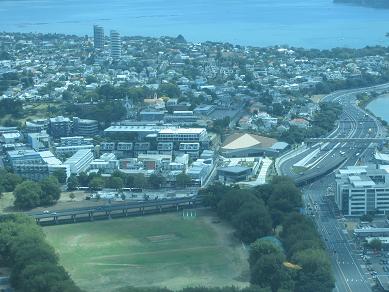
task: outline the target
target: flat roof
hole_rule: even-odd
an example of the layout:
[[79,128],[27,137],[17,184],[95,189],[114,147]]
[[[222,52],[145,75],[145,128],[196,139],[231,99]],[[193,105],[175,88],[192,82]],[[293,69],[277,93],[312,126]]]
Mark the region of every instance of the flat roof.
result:
[[82,149],[80,150],[79,150],[72,156],[65,161],[64,164],[70,164],[78,162],[78,161],[84,157],[89,153],[92,151],[89,149]]
[[39,154],[45,162],[49,165],[61,165],[62,163],[59,159],[55,157],[53,153],[50,151],[40,151]]
[[374,154],[375,159],[384,161],[389,162],[389,154],[381,153],[377,151],[376,153],[375,151],[375,156]]
[[31,155],[39,155],[39,153],[34,150],[30,149],[25,149],[23,150],[12,150],[7,152],[8,155],[13,158],[26,156]]
[[244,172],[250,170],[251,170],[251,168],[237,165],[238,166],[230,166],[218,168],[218,170],[225,172],[233,173],[237,174],[238,173]]
[[0,134],[6,139],[19,138],[21,136],[19,132],[15,133],[16,132],[12,132],[10,133],[6,133]]
[[127,126],[111,126],[104,130],[104,132],[158,132],[161,130],[166,128],[168,126],[162,126],[164,125],[159,126],[155,125],[131,125]]
[[159,133],[160,134],[200,134],[207,130],[204,128],[167,128],[165,129],[161,129]]

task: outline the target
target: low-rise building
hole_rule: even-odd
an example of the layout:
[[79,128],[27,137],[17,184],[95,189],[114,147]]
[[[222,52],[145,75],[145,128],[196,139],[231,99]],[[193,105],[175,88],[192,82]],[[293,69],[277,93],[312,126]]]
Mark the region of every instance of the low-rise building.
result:
[[88,149],[81,149],[83,150],[78,150],[75,154],[64,162],[65,165],[69,165],[71,174],[76,174],[76,175],[87,170],[94,158],[92,151]]
[[29,146],[33,149],[37,151],[47,150],[49,149],[51,140],[49,135],[45,132],[47,131],[43,131],[41,132],[33,133],[29,133],[27,136],[27,142]]
[[225,157],[236,157],[269,156],[275,156],[279,154],[278,150],[273,147],[278,142],[275,139],[257,135],[245,133],[239,133],[228,136],[221,147],[221,154]]
[[97,170],[105,174],[111,174],[117,170],[119,169],[119,161],[113,153],[106,153],[100,156],[100,158],[96,159],[95,159],[90,163],[89,168],[91,170]]
[[62,162],[58,159],[49,151],[44,151],[38,152],[34,150],[16,150],[7,152],[7,160],[10,165],[15,173],[16,174],[24,178],[32,180],[39,181],[47,177],[57,169],[59,168],[64,170],[68,177],[70,173],[68,168],[62,164]]

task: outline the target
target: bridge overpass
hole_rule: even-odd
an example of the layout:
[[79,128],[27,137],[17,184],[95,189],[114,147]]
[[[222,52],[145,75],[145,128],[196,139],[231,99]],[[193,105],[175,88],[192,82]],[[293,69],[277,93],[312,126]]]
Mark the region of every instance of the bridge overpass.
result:
[[36,212],[26,213],[35,219],[37,223],[43,225],[62,224],[82,222],[120,217],[135,216],[141,216],[146,214],[167,212],[172,211],[178,211],[182,209],[194,208],[203,202],[200,196],[195,196],[162,200],[154,200],[139,202],[133,202],[120,204],[100,206],[85,208],[78,208],[53,211],[49,213]]

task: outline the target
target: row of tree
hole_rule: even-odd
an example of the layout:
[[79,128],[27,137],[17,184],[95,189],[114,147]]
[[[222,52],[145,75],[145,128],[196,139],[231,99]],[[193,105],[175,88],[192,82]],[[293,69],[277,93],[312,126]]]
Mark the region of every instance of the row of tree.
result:
[[[66,176],[63,171],[56,171],[50,176],[39,182],[24,180],[17,175],[0,169],[0,198],[3,192],[13,192],[15,199],[14,206],[19,209],[30,209],[39,206],[46,206],[54,204],[60,198],[61,190],[61,184],[66,183]],[[90,173],[89,175],[83,172],[77,176],[71,175],[67,180],[67,187],[69,191],[75,190],[79,187],[88,187],[93,191],[101,190],[103,188],[108,188],[115,189],[119,191],[124,188],[144,188],[159,189],[165,182],[165,178],[160,174],[153,174],[147,177],[143,174],[127,174],[117,171],[109,177],[104,177],[99,173]],[[191,185],[191,178],[183,172],[176,176],[176,187],[185,187]]]
[[24,292],[40,292],[44,291],[49,292],[77,292],[81,291],[75,284],[64,269],[58,262],[58,258],[54,250],[45,240],[44,234],[41,228],[35,224],[33,220],[25,215],[19,214],[13,214],[11,215],[4,215],[0,217],[0,259],[3,264],[11,269],[10,279],[12,287],[17,291]]
[[114,121],[119,121],[126,117],[126,110],[121,101],[103,101],[91,106],[86,108],[78,106],[72,103],[67,103],[65,109],[69,116],[70,115],[77,116],[81,118],[88,119],[92,119],[104,124],[108,124]]
[[[77,176],[73,175],[69,177],[67,184],[68,190],[75,190],[79,187],[88,187],[92,190],[99,190],[103,188],[110,188],[120,190],[123,188],[146,188],[159,189],[165,183],[166,179],[160,174],[152,174],[147,177],[143,174],[127,174],[119,171],[115,171],[110,177],[104,177],[99,173],[90,173],[89,175],[83,172]],[[184,173],[176,175],[176,186],[181,187],[185,187],[191,185],[191,178]]]
[[236,230],[237,237],[250,246],[250,283],[263,288],[270,287],[271,291],[296,291],[300,292],[321,291],[331,291],[334,286],[334,280],[332,276],[330,263],[319,236],[312,221],[299,214],[302,203],[301,192],[289,178],[283,177],[275,177],[271,183],[256,187],[252,189],[240,189],[234,186],[230,187],[220,184],[215,184],[199,192],[204,198],[204,203],[216,210],[220,217],[232,223]]

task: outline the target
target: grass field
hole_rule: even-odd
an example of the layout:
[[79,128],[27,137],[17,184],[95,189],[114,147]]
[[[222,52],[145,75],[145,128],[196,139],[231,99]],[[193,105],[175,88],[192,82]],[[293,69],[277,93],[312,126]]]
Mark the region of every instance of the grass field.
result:
[[69,225],[53,226],[44,228],[48,240],[56,249],[60,257],[61,262],[78,285],[87,291],[113,291],[118,288],[128,286],[158,286],[178,289],[189,286],[225,286],[230,285],[247,286],[248,275],[247,252],[239,242],[234,242],[232,235],[232,229],[222,223],[217,223],[209,212],[203,211],[198,213],[198,217],[184,220],[179,213],[166,214]]

